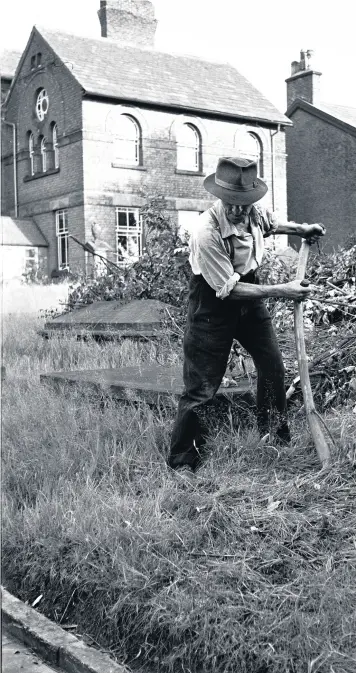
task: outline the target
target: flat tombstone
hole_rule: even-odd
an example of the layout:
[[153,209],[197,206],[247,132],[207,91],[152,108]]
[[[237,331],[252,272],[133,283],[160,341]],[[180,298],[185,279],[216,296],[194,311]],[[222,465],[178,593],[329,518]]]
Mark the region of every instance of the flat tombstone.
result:
[[[170,406],[176,406],[177,401],[183,390],[183,384],[182,367],[178,365],[172,366],[167,366],[151,363],[117,369],[54,372],[41,375],[40,379],[42,383],[47,383],[60,390],[64,386],[69,385],[86,392],[91,392],[102,397],[106,396],[129,402],[138,402],[143,401],[151,405],[158,406],[162,401]],[[251,387],[247,379],[243,379],[235,385],[219,389],[217,397],[231,398],[245,398],[251,400]]]
[[[88,334],[97,337],[116,337],[150,337],[159,335],[162,330],[164,323],[175,311],[174,307],[158,300],[146,299],[138,299],[123,305],[121,301],[99,301],[65,314],[58,316],[45,324],[42,336],[49,336],[59,332],[69,331],[73,334],[80,335]],[[169,330],[164,331],[169,334]]]

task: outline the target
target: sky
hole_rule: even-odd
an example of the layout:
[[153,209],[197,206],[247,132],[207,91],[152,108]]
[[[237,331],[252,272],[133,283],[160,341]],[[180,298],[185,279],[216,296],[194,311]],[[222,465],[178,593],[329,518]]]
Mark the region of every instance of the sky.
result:
[[[300,49],[313,49],[315,53],[315,66],[322,72],[321,85],[321,100],[325,102],[356,107],[356,49],[355,26],[356,0],[339,0],[335,3],[324,0],[244,0],[152,0],[158,22],[156,37],[156,49],[194,55],[214,61],[230,62],[283,113],[286,109],[286,88],[285,79],[291,75],[290,65],[293,60],[300,60]],[[0,25],[0,49],[24,49],[33,25],[94,37],[100,37],[100,27],[97,12],[100,5],[99,0],[9,0],[1,2]]]

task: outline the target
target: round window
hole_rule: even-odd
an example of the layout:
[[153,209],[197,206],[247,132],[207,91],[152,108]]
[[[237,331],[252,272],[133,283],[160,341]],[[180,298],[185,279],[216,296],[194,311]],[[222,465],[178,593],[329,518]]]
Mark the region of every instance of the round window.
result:
[[47,93],[45,89],[41,89],[38,94],[36,102],[36,113],[39,120],[42,121],[45,117],[48,111],[49,107],[49,101]]

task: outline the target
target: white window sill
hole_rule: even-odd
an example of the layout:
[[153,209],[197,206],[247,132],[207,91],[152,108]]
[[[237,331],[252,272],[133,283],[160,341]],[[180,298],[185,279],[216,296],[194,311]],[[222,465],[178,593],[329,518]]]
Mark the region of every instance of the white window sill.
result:
[[199,170],[180,169],[176,168],[175,173],[181,175],[193,175],[201,177],[205,177],[205,173]]
[[110,165],[114,168],[128,169],[142,171],[147,171],[147,169],[141,165],[126,164],[114,161]]

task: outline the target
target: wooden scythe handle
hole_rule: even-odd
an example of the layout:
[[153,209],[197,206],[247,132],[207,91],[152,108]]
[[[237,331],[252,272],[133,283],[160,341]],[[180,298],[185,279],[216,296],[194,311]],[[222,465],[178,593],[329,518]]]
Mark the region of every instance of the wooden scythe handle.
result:
[[[310,382],[308,365],[305,344],[303,317],[303,303],[300,301],[294,301],[294,326],[296,347],[300,379],[302,390],[305,409],[310,430],[318,455],[323,467],[328,467],[331,461],[329,449],[320,420],[316,411]],[[300,249],[296,280],[308,282],[304,280],[310,247],[310,243],[306,240],[303,240]]]

